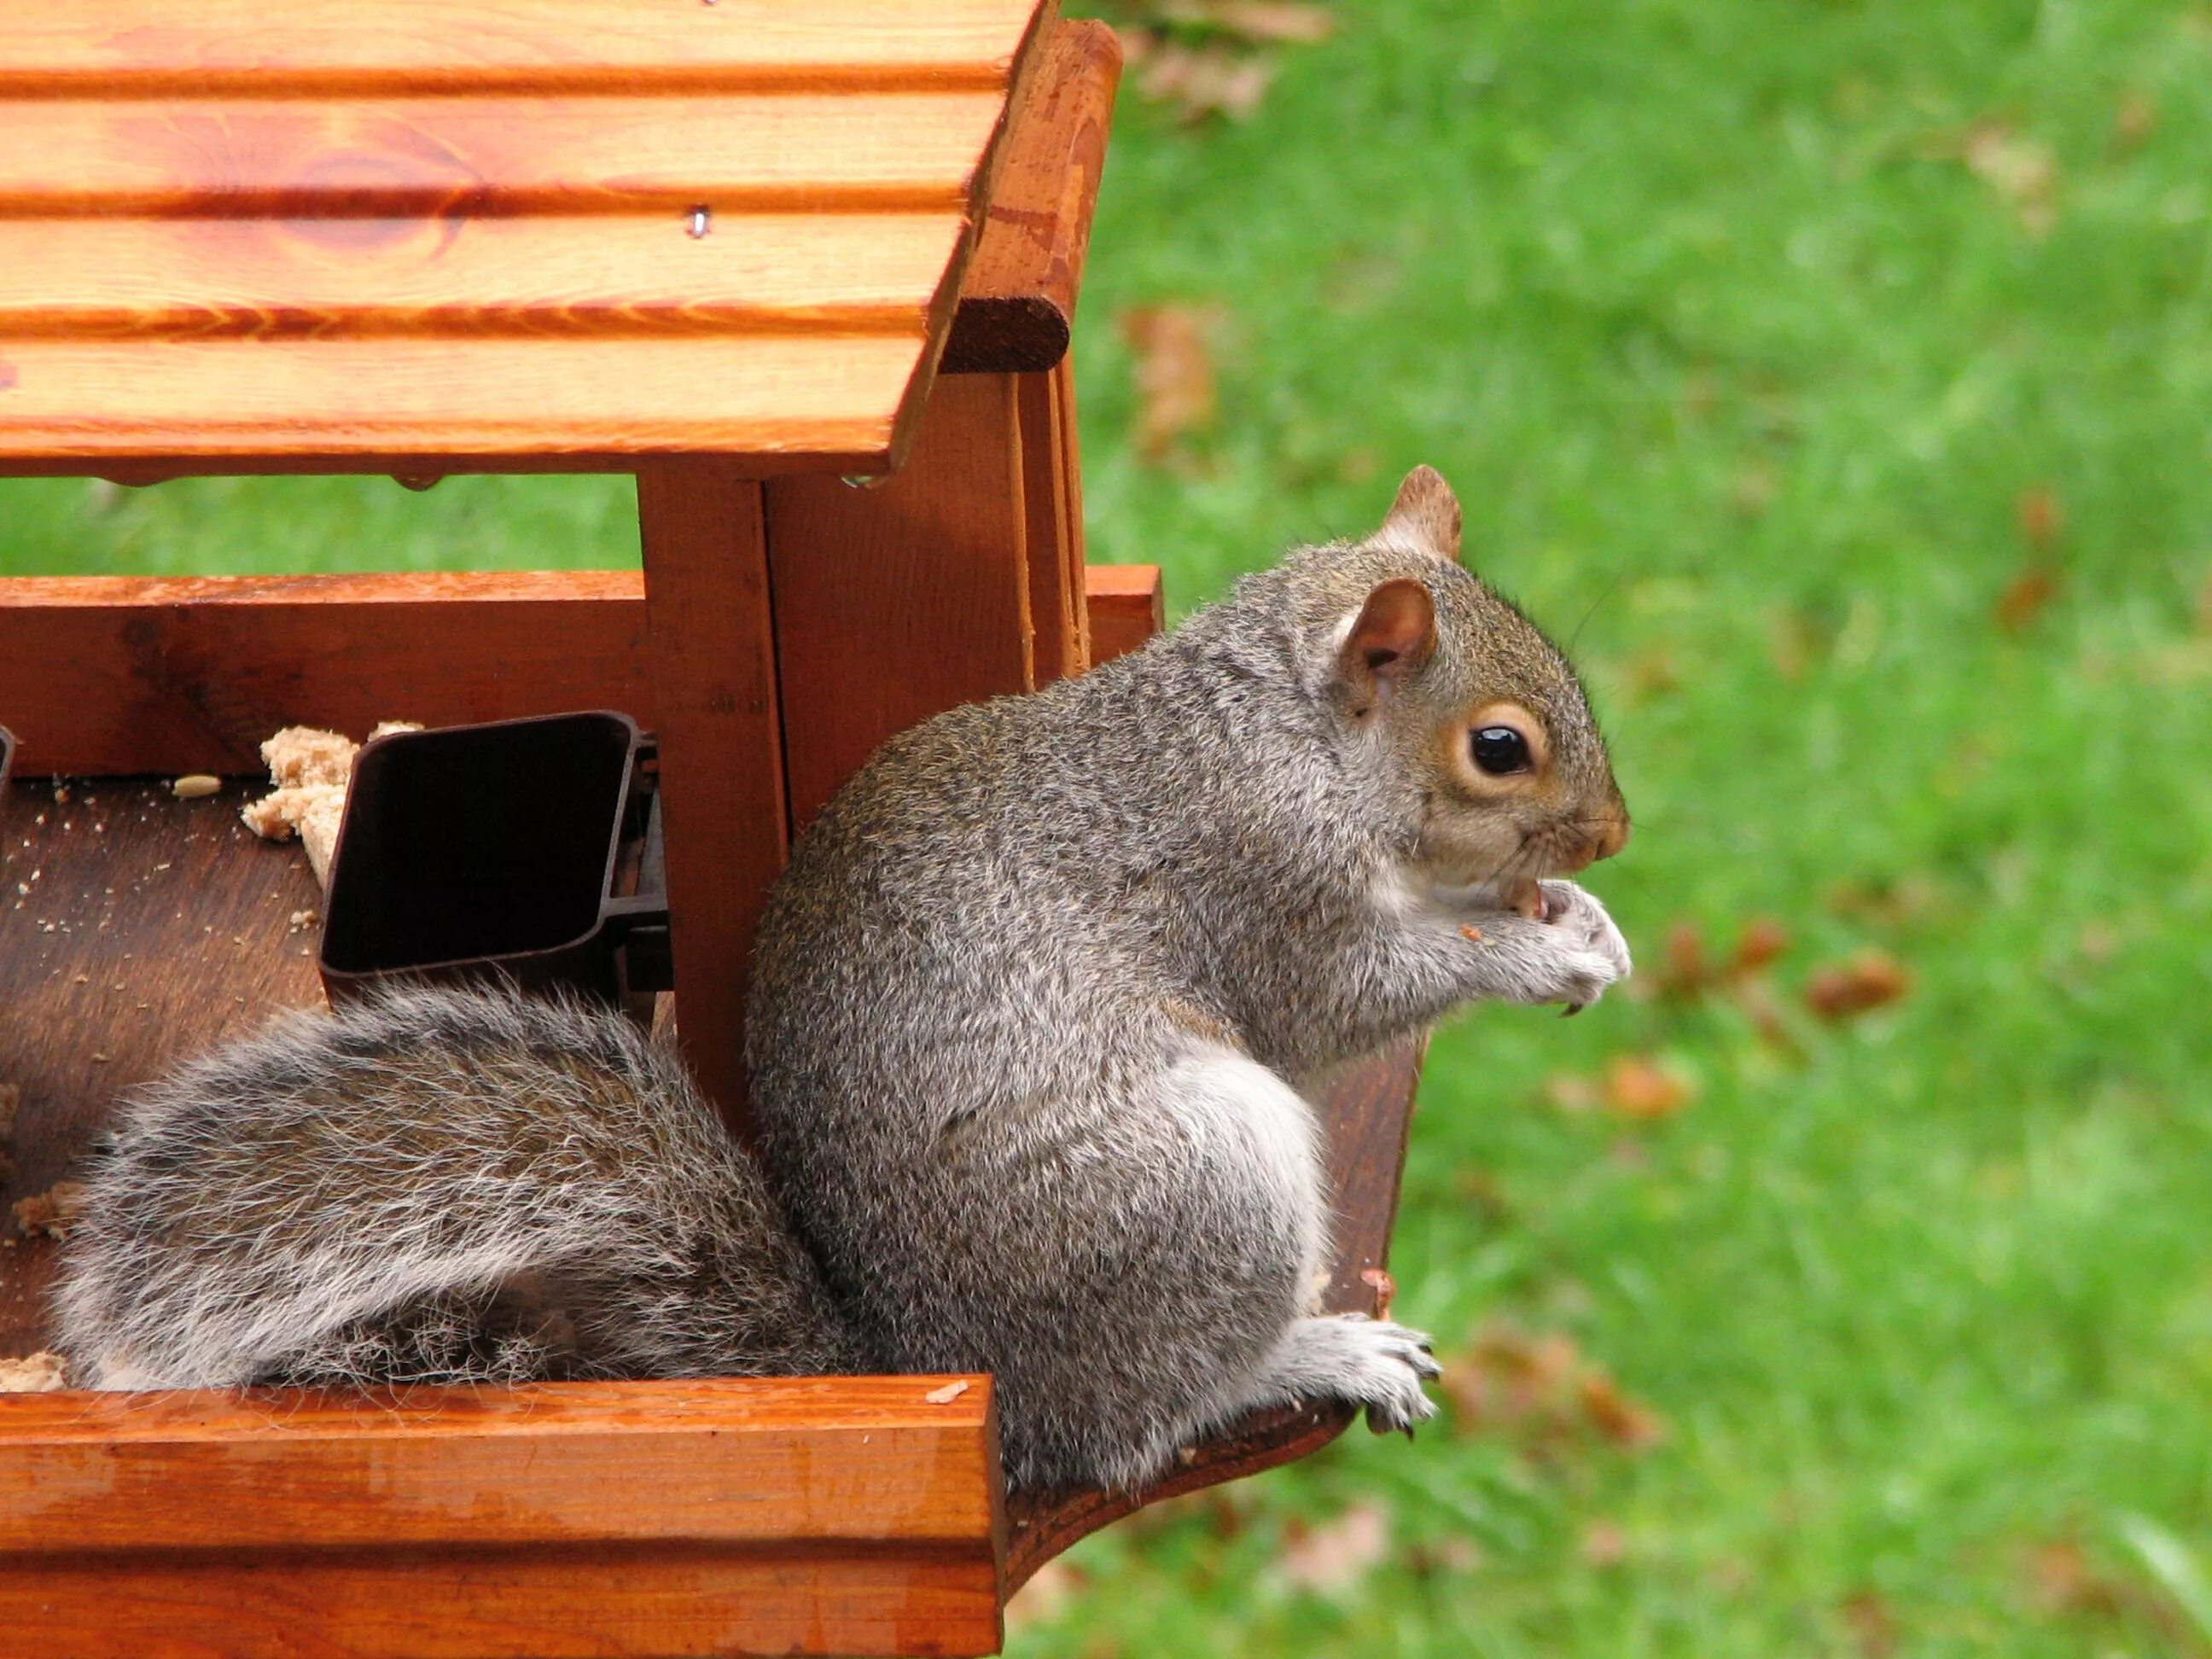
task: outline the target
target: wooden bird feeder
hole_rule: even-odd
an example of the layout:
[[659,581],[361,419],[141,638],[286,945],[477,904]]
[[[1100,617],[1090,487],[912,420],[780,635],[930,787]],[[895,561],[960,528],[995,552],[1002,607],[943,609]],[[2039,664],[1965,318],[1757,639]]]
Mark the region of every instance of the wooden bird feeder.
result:
[[[0,1083],[20,1089],[10,1200],[63,1180],[121,1091],[279,1007],[317,1002],[308,872],[239,826],[263,738],[293,723],[359,733],[386,717],[447,725],[595,707],[623,710],[659,737],[678,1030],[701,1081],[742,1127],[742,975],[754,919],[793,835],[882,738],[951,704],[1034,687],[1138,644],[1160,621],[1157,571],[1085,566],[1067,341],[1119,63],[1109,30],[1054,17],[1052,0],[402,0],[289,11],[243,0],[51,0],[0,21],[0,475],[88,475],[134,484],[204,474],[617,471],[637,478],[643,573],[0,580],[0,719],[21,744],[0,809]],[[340,1654],[361,1659],[995,1652],[1005,1597],[1045,1559],[1139,1501],[1107,1492],[1003,1492],[988,1376],[566,1384],[412,1391],[398,1401],[281,1391],[0,1396],[0,1659]],[[1341,1226],[1331,1305],[1376,1308],[1417,1059],[1411,1048],[1349,1073],[1326,1102]],[[1198,1448],[1149,1500],[1302,1455],[1342,1431],[1349,1413],[1319,1407],[1263,1414]],[[49,1240],[0,1250],[0,1358],[44,1347]],[[215,797],[179,800],[164,781],[191,772],[228,780]]]

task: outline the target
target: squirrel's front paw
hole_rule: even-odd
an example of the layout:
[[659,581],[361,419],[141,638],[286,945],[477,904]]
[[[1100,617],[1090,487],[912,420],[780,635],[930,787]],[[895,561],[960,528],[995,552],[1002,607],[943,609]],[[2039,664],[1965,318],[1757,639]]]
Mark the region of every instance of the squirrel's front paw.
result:
[[1533,1004],[1565,1002],[1571,1012],[1598,1000],[1607,988],[1628,975],[1632,967],[1626,942],[1598,898],[1572,882],[1547,879],[1540,884],[1543,893],[1542,919],[1511,918],[1497,929],[1496,943],[1506,958],[1504,994],[1510,1000]]

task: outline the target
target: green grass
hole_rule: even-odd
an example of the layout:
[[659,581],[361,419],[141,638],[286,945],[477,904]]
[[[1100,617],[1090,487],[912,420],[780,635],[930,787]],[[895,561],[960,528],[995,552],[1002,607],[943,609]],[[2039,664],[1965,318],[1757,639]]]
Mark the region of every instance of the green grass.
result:
[[[1413,461],[1443,467],[1467,503],[1472,562],[1573,643],[1607,722],[1638,835],[1626,856],[1592,872],[1653,975],[1678,924],[1724,949],[1752,917],[1780,918],[1792,945],[1770,974],[1778,1033],[1739,996],[1613,998],[1577,1022],[1481,1010],[1439,1035],[1417,1125],[1395,1256],[1402,1311],[1456,1355],[1486,1327],[1564,1337],[1665,1424],[1655,1447],[1457,1419],[1409,1445],[1355,1435],[1306,1465],[1115,1529],[1076,1551],[1057,1610],[1024,1620],[1011,1650],[1031,1659],[1200,1656],[2084,1655],[2212,1650],[2212,11],[2128,0],[1550,0],[1550,4],[1347,0],[1336,38],[1293,52],[1249,123],[1189,130],[1125,95],[1079,335],[1092,557],[1162,562],[1183,605],[1295,540],[1363,529]],[[171,485],[103,505],[76,483],[0,485],[0,569],[243,569],[625,562],[635,556],[623,489],[601,481],[454,481],[419,499],[380,481]],[[1166,465],[1139,461],[1124,308],[1160,302],[1219,306],[1220,416]],[[1654,1054],[1695,1084],[1687,1109],[1655,1125],[1552,1103],[1552,1080]],[[1388,1548],[1341,1589],[1305,1589],[1282,1568],[1285,1545],[1361,1504],[1388,1510]],[[1799,995],[1816,966],[1875,947],[1905,964],[1911,994],[1853,1024],[1820,1023]],[[2015,632],[1994,618],[2007,585],[2040,562],[2057,595]],[[2021,498],[2045,489],[2062,511],[2055,536],[2022,525]]]

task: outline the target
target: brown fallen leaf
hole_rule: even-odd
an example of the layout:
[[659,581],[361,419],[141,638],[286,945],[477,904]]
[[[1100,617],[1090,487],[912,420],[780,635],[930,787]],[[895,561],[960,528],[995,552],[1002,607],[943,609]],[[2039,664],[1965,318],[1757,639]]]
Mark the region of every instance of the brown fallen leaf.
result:
[[1691,1083],[1676,1071],[1646,1055],[1618,1056],[1607,1068],[1604,1085],[1606,1104],[1615,1115],[1638,1121],[1659,1121],[1676,1115],[1691,1103],[1696,1092]]
[[2064,528],[2064,514],[2054,490],[2047,483],[2032,486],[2021,493],[2015,504],[2015,520],[2021,534],[2032,548],[2046,550],[2057,541]]
[[1689,1001],[1703,995],[1713,979],[1702,929],[1697,921],[1685,917],[1675,921],[1668,929],[1656,978],[1662,997]]
[[1166,21],[1217,28],[1256,44],[1312,44],[1325,40],[1334,31],[1334,18],[1325,6],[1297,0],[1168,0],[1157,7],[1158,15]]
[[1728,969],[1731,978],[1738,978],[1763,970],[1786,952],[1790,940],[1787,929],[1777,918],[1764,915],[1747,921],[1740,935]]
[[1658,1443],[1663,1437],[1663,1425],[1655,1412],[1626,1395],[1608,1374],[1594,1367],[1586,1370],[1579,1384],[1582,1408],[1589,1423],[1608,1441],[1626,1449],[1640,1450]]
[[1910,993],[1911,975],[1900,963],[1882,951],[1869,949],[1840,964],[1817,969],[1807,984],[1804,1000],[1817,1016],[1831,1022],[1845,1020],[1897,1001]]
[[1253,114],[1262,100],[1277,67],[1273,58],[1218,42],[1192,46],[1170,39],[1158,39],[1130,58],[1138,91],[1150,100],[1170,106],[1183,122],[1195,124],[1215,115],[1238,121]]
[[2057,165],[2053,151],[2035,139],[2018,134],[1999,121],[1980,122],[1966,134],[1961,150],[1966,167],[2012,208],[2023,228],[2034,235],[2045,234],[2055,225]]
[[1842,1619],[1859,1652],[1869,1659],[1887,1659],[1898,1651],[1899,1638],[1896,1621],[1887,1600],[1873,1590],[1862,1590],[1846,1598],[1840,1609]]
[[1389,1556],[1391,1519],[1387,1510],[1375,1503],[1356,1504],[1330,1521],[1310,1528],[1293,1525],[1291,1538],[1275,1568],[1283,1583],[1326,1596],[1339,1597],[1351,1591]]
[[2149,139],[2157,128],[2159,115],[2157,101],[2152,94],[2137,90],[2130,90],[2123,94],[2115,113],[2112,137],[2118,146],[2126,149],[2136,149]]
[[1626,1531],[1617,1522],[1603,1519],[1591,1521],[1583,1529],[1580,1541],[1580,1554],[1586,1564],[1602,1570],[1620,1565],[1628,1555],[1628,1538]]
[[2027,629],[2058,593],[2060,584],[2059,574],[2046,565],[2033,565],[2024,569],[2005,586],[1993,605],[1994,618],[2006,632],[2017,635]]
[[1140,457],[1155,465],[1166,460],[1185,439],[1211,425],[1216,411],[1215,374],[1211,341],[1222,317],[1218,307],[1169,302],[1133,308],[1121,315],[1121,331],[1135,352],[1134,380],[1139,407],[1135,440]]
[[1475,1431],[1503,1431],[1542,1447],[1593,1432],[1618,1448],[1632,1451],[1644,1450],[1663,1438],[1664,1425],[1656,1413],[1627,1395],[1605,1369],[1583,1357],[1569,1337],[1556,1333],[1538,1336],[1498,1326],[1480,1332],[1467,1351],[1447,1364],[1441,1385],[1461,1425]]

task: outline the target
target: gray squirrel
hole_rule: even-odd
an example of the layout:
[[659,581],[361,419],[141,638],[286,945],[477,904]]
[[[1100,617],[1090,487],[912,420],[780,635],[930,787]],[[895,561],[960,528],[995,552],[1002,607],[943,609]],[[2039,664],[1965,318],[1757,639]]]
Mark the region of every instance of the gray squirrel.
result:
[[1597,900],[1563,878],[1620,848],[1629,825],[1604,745],[1571,667],[1532,623],[1457,563],[1461,512],[1441,476],[1418,468],[1370,538],[1299,550],[1143,649],[1037,693],[953,709],[886,743],[799,837],[757,933],[746,1028],[760,1162],[730,1140],[671,1052],[615,1012],[491,992],[402,989],[327,1015],[304,1013],[185,1066],[133,1101],[64,1253],[57,1335],[85,1383],[107,1388],[703,1375],[992,1370],[1010,1486],[1144,1486],[1195,1439],[1253,1407],[1324,1397],[1363,1407],[1378,1432],[1430,1417],[1428,1340],[1392,1322],[1310,1314],[1330,1226],[1316,1121],[1300,1087],[1477,998],[1584,1006],[1630,970],[1627,947]]

